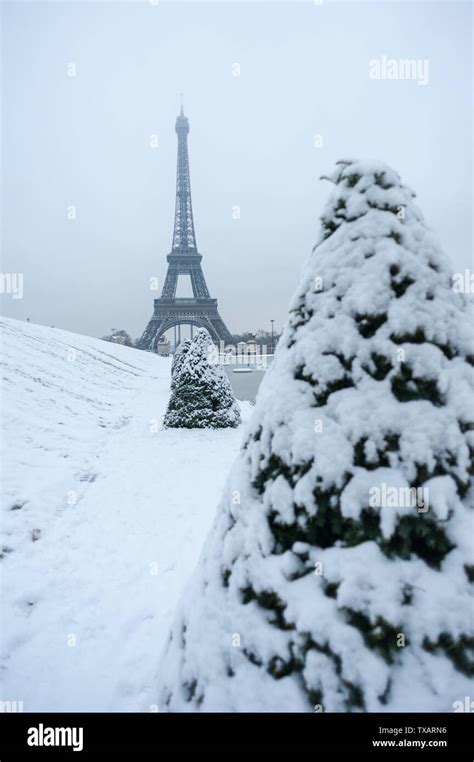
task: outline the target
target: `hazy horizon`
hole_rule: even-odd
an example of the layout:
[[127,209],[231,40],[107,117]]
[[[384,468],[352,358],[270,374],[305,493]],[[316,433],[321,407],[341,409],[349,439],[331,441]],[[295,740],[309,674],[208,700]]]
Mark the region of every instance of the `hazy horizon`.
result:
[[[319,217],[332,186],[317,178],[330,172],[339,158],[377,158],[389,163],[414,190],[426,221],[436,232],[455,272],[472,267],[471,3],[302,3],[122,2],[27,2],[2,4],[3,271],[24,273],[24,298],[1,294],[3,314],[94,336],[105,335],[114,326],[138,338],[146,326],[165,277],[173,230],[177,141],[174,128],[182,91],[190,126],[188,142],[196,239],[208,287],[231,333],[270,328],[270,319],[280,331],[303,265],[319,234]],[[429,82],[374,80],[369,78],[369,61],[383,57],[429,61]],[[159,292],[150,292],[149,281],[157,276]]]

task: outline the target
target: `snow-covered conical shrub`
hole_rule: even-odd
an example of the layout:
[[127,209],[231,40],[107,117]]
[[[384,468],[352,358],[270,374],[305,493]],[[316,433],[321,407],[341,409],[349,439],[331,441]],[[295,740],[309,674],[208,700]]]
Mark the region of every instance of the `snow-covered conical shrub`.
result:
[[222,367],[217,364],[212,340],[206,329],[200,328],[184,354],[181,367],[175,367],[172,379],[172,393],[164,420],[164,426],[170,428],[217,428],[236,427],[240,422],[240,411],[228,379]]
[[[262,384],[242,450],[232,470],[211,534],[179,611],[162,661],[160,685],[162,707],[172,710],[376,711],[453,710],[453,702],[471,695],[472,647],[472,508],[468,496],[472,468],[473,422],[472,418],[473,362],[466,302],[451,290],[449,265],[397,174],[380,162],[340,162],[332,178],[336,187],[322,217],[323,234],[304,270],[276,356]],[[409,486],[426,490],[415,506],[405,499]]]
[[174,353],[172,362],[171,367],[171,390],[175,389],[176,382],[180,372],[185,359],[187,353],[191,344],[191,339],[186,339],[180,343]]

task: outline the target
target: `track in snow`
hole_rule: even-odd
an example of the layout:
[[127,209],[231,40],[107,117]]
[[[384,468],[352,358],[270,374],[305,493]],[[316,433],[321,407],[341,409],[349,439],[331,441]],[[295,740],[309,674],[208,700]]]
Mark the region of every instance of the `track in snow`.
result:
[[[196,564],[229,470],[240,444],[243,429],[214,431],[161,430],[161,423],[169,395],[170,360],[68,332],[2,318],[4,378],[2,388],[2,447],[3,477],[0,564],[3,615],[0,657],[0,700],[23,701],[24,711],[149,711],[156,699],[155,671],[178,597]],[[250,405],[243,403],[243,418],[248,416]]]

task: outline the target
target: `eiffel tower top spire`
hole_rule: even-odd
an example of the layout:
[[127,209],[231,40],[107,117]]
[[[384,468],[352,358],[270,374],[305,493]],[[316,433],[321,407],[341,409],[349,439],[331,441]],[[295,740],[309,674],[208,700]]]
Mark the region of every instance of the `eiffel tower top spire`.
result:
[[189,132],[189,122],[183,111],[182,94],[181,96],[181,111],[176,120],[175,128],[178,138],[177,170],[175,216],[172,246],[172,254],[181,253],[186,254],[197,253],[197,247],[195,235],[192,209],[188,152],[187,143],[187,136]]

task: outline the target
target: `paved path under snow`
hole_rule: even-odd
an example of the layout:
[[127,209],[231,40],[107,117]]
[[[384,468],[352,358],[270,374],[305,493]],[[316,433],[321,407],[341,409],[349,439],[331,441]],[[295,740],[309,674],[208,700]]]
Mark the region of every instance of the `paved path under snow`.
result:
[[169,360],[63,331],[3,320],[6,374],[3,389],[3,418],[8,423],[3,437],[4,483],[2,506],[0,561],[3,618],[0,658],[0,700],[23,701],[24,711],[148,711],[156,698],[155,671],[177,600],[195,566],[214,515],[228,471],[241,443],[242,429],[218,431],[161,430],[161,422],[169,394]]

